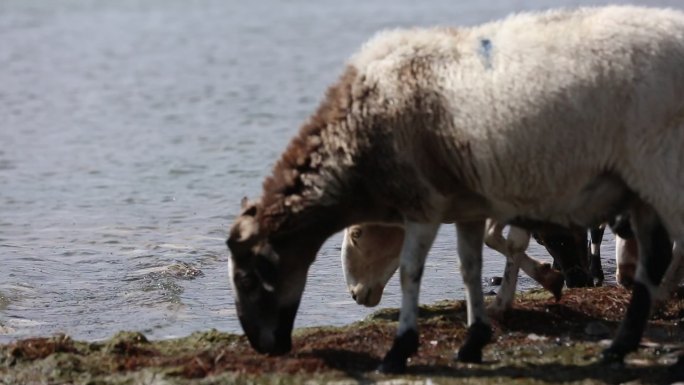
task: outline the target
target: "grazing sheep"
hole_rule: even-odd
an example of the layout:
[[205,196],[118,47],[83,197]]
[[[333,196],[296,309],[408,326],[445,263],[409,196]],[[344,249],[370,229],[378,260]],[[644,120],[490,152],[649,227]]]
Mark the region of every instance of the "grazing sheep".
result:
[[[385,286],[399,266],[399,257],[404,237],[404,230],[399,226],[390,226],[379,224],[362,224],[351,226],[345,229],[341,252],[342,267],[348,288],[353,298],[358,304],[370,307],[376,306],[380,302]],[[529,242],[529,234],[521,229],[513,228],[507,240],[502,234],[504,227],[493,220],[487,220],[484,243],[504,255],[507,261],[502,284],[495,301],[490,304],[489,311],[495,314],[501,314],[511,307],[517,285],[518,267],[559,299],[564,281],[563,275],[548,264],[540,262],[528,256],[525,251]]]
[[538,244],[543,245],[554,260],[553,267],[563,272],[565,280],[566,286],[570,288],[583,287],[594,287],[594,280],[590,271],[587,229],[575,226],[568,228],[557,226],[550,226],[533,231],[533,235]]
[[[401,372],[419,344],[417,324],[418,294],[424,261],[441,223],[455,223],[461,269],[466,289],[469,331],[457,357],[464,362],[478,362],[493,333],[485,311],[481,282],[482,252],[485,218],[530,229],[549,224],[589,227],[629,210],[638,245],[639,262],[628,312],[610,347],[602,353],[606,362],[619,361],[638,347],[656,291],[673,254],[679,260],[684,234],[684,161],[680,153],[684,143],[684,14],[676,11],[640,7],[613,6],[517,15],[477,27],[397,30],[381,33],[370,41],[351,60],[342,76],[329,90],[321,105],[292,141],[264,183],[263,196],[243,209],[231,228],[227,242],[231,252],[229,267],[238,317],[251,345],[262,353],[281,354],[291,350],[291,333],[309,267],[326,238],[355,223],[402,223],[406,233],[400,257],[402,303],[397,336],[379,368],[386,372]],[[674,241],[675,249],[658,247],[669,236]]]

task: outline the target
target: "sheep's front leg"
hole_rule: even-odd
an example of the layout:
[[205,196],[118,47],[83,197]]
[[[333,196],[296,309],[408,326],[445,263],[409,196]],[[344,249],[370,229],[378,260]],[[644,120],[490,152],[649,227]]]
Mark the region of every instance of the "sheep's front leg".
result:
[[440,225],[439,223],[424,224],[406,221],[405,226],[405,235],[400,258],[400,280],[402,292],[402,306],[400,311],[399,328],[391,349],[385,356],[378,370],[384,373],[403,373],[406,369],[406,360],[417,351],[419,344],[418,326],[417,324],[420,282],[422,277],[425,260],[434,240]]
[[458,352],[457,359],[463,362],[481,363],[482,359],[482,348],[491,340],[492,330],[485,311],[481,279],[482,263],[482,251],[484,232],[484,222],[480,221],[461,223],[456,224],[458,247],[458,252],[466,293],[468,320],[468,334],[464,343]]

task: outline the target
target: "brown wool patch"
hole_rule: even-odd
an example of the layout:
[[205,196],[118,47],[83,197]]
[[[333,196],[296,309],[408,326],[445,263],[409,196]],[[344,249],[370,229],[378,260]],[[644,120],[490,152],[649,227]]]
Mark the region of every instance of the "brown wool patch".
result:
[[298,134],[290,143],[275,166],[270,177],[265,180],[263,187],[263,210],[260,217],[260,225],[268,231],[276,231],[286,219],[287,215],[291,210],[298,211],[302,207],[294,207],[292,202],[303,202],[303,199],[286,199],[290,196],[304,197],[307,186],[303,183],[302,176],[306,174],[318,172],[322,163],[321,159],[322,155],[318,153],[322,145],[322,132],[332,124],[345,119],[350,112],[353,100],[352,85],[357,78],[357,72],[354,67],[348,66],[340,79],[327,90],[326,95],[317,110],[301,128]]

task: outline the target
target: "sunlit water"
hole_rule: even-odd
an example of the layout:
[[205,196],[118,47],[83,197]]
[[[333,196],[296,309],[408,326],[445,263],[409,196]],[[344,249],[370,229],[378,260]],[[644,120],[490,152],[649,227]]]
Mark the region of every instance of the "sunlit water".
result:
[[[63,332],[80,339],[103,339],[122,329],[142,331],[152,338],[164,338],[212,328],[239,333],[227,277],[225,235],[243,196],[258,197],[262,181],[291,136],[316,105],[327,85],[336,78],[346,58],[378,29],[417,25],[471,25],[516,11],[550,6],[596,4],[590,1],[537,1],[533,0],[473,2],[435,1],[267,1],[251,2],[215,0],[199,1],[164,0],[132,1],[3,0],[0,4],[0,297],[0,341]],[[343,324],[358,320],[372,311],[355,305],[346,291],[339,261],[340,235],[326,242],[312,268],[296,325]],[[421,302],[463,298],[452,226],[443,226],[426,265]],[[485,278],[502,274],[503,257],[486,249]],[[399,306],[400,298],[396,276],[386,291],[382,306]],[[613,256],[613,241],[608,235],[602,253]],[[534,257],[549,258],[535,243],[530,250]],[[642,3],[679,6],[678,0]],[[520,277],[523,289],[534,285],[525,277]],[[606,260],[607,273],[612,273],[614,264]]]

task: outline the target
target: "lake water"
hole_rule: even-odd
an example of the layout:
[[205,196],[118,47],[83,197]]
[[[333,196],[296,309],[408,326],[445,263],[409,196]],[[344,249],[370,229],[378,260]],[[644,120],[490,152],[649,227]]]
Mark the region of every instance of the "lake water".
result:
[[[0,10],[0,341],[64,332],[76,338],[90,340],[104,339],[119,330],[140,330],[152,338],[165,338],[213,328],[240,333],[227,278],[225,236],[243,196],[258,197],[262,180],[300,124],[316,106],[327,85],[336,78],[347,58],[378,29],[418,25],[472,25],[522,10],[603,3],[594,1],[499,0],[484,2],[424,1],[302,1],[148,0],[144,1],[28,0],[2,0]],[[356,305],[346,292],[339,260],[340,235],[328,240],[312,268],[296,326],[350,323],[373,311]],[[443,227],[426,265],[421,302],[463,298],[452,226]],[[486,249],[484,277],[502,274],[504,258]],[[393,278],[381,306],[400,306],[398,278]],[[612,236],[608,235],[602,253],[613,257]],[[644,2],[640,4],[679,6],[679,0]],[[548,259],[545,251],[533,243],[531,255]],[[525,277],[521,278],[522,288],[534,285]],[[607,260],[606,269],[612,274],[615,265]]]

